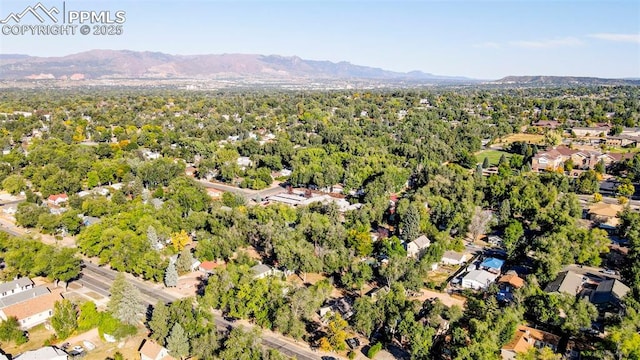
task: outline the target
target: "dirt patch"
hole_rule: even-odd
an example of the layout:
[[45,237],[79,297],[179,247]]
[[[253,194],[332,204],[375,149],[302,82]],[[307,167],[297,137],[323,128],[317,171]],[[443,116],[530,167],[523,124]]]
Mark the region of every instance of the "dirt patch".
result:
[[421,301],[425,301],[433,298],[437,298],[445,305],[449,307],[454,306],[452,305],[457,305],[464,308],[465,303],[466,299],[463,298],[461,299],[448,294],[434,291],[426,289],[421,289],[420,291],[421,295],[413,299]]
[[544,138],[544,135],[532,134],[528,134],[520,133],[518,134],[513,134],[504,138],[499,140],[498,143],[510,144],[511,143],[520,141],[525,142],[536,144],[541,143]]

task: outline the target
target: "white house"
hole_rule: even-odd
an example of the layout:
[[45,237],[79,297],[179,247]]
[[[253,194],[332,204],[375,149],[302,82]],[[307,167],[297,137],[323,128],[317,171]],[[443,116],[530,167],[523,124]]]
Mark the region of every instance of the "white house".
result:
[[469,271],[462,279],[462,283],[461,284],[463,288],[478,290],[485,289],[492,283],[497,279],[498,275],[484,270],[474,270]]
[[0,284],[0,298],[4,298],[11,295],[25,291],[34,287],[33,281],[27,277],[22,277],[15,280],[7,282]]
[[259,264],[252,267],[251,270],[254,274],[254,278],[257,279],[262,279],[271,276],[275,276],[281,274],[281,271],[278,270],[268,265],[264,264]]
[[237,162],[237,165],[243,170],[244,170],[248,167],[250,167],[253,165],[253,161],[248,157],[239,157],[236,162]]
[[442,264],[447,265],[460,265],[464,263],[468,260],[469,255],[465,253],[463,253],[452,251],[446,251],[443,255],[441,261]]
[[[24,299],[11,305],[4,307],[0,310],[0,319],[5,320],[11,317],[16,317],[22,329],[29,329],[45,322],[52,316],[55,302],[62,299],[59,293],[48,293],[42,295]],[[23,292],[4,299],[5,301],[10,298],[15,297],[25,298],[24,294],[28,295],[29,291]]]
[[139,350],[140,358],[142,360],[175,360],[175,358],[169,355],[169,351],[165,348],[150,339],[146,339],[142,345]]
[[430,246],[430,240],[424,235],[422,235],[417,238],[406,245],[407,257],[419,257],[424,250]]

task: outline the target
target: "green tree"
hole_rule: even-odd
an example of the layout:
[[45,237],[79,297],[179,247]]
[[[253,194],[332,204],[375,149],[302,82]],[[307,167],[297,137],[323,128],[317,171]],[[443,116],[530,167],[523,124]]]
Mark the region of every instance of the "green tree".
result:
[[21,175],[16,174],[10,175],[5,178],[2,182],[2,188],[11,194],[16,195],[23,191],[27,189],[27,184],[24,178]]
[[489,157],[485,157],[482,163],[482,168],[485,169],[489,168],[490,166],[490,162],[488,158]]
[[72,302],[66,298],[60,301],[56,301],[51,319],[51,324],[55,331],[58,338],[62,340],[68,338],[78,326],[77,315],[77,310]]
[[14,341],[17,345],[25,344],[28,340],[24,334],[24,332],[21,328],[18,319],[15,317],[9,317],[8,319],[1,322],[0,325],[0,341]]
[[117,319],[125,324],[134,325],[139,322],[143,313],[144,313],[145,307],[141,299],[141,295],[139,291],[134,285],[127,281],[123,274],[119,273],[116,277],[110,289],[111,296],[107,305],[109,312]]
[[200,359],[214,359],[218,350],[220,346],[218,336],[215,334],[217,333],[215,329],[210,329],[204,334],[198,337],[192,339],[192,355]]
[[78,319],[78,330],[81,332],[87,331],[96,327],[99,325],[102,315],[97,310],[95,303],[92,301],[87,301],[81,304],[79,311],[80,313]]
[[184,329],[182,327],[179,323],[175,323],[167,340],[167,348],[172,356],[177,357],[183,359],[189,355],[190,346],[189,345],[189,339],[185,333]]
[[153,309],[151,320],[149,322],[149,327],[151,331],[151,338],[159,342],[160,344],[165,345],[166,343],[166,339],[169,334],[169,311],[166,305],[162,301],[158,301]]
[[183,274],[191,272],[191,267],[194,259],[189,248],[184,248],[180,253],[178,259],[176,260],[175,267],[179,274]]
[[415,240],[419,236],[420,226],[420,214],[418,209],[414,204],[410,204],[408,207],[406,212],[402,218],[401,226],[403,238],[408,242]]
[[168,287],[176,287],[178,283],[179,276],[178,272],[174,263],[170,262],[165,271],[164,280],[165,286]]

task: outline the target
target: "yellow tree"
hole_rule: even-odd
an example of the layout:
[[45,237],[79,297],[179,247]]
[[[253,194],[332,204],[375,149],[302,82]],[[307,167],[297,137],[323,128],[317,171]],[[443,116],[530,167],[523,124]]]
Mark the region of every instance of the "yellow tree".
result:
[[176,252],[180,252],[185,246],[189,244],[191,240],[188,234],[183,230],[182,231],[178,233],[174,233],[172,237],[172,243],[174,248]]
[[344,350],[346,347],[345,343],[347,336],[346,329],[348,324],[340,315],[336,313],[329,322],[327,332],[327,338],[333,349],[338,350]]

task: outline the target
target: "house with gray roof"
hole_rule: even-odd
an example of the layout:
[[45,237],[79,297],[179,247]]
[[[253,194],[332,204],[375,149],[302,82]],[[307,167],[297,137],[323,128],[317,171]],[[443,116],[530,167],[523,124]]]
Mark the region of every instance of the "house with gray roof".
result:
[[591,292],[589,299],[601,312],[612,312],[617,313],[623,310],[623,299],[631,289],[617,279],[610,279],[600,282],[595,290]]
[[565,271],[560,273],[559,273],[555,280],[551,282],[545,287],[544,291],[548,293],[561,293],[561,292],[576,296],[582,291],[584,283],[588,280],[586,277],[580,274],[578,274],[572,271]]
[[30,278],[26,277],[22,277],[11,281],[0,284],[0,299],[25,291],[29,289],[33,288],[34,284]]
[[430,245],[430,241],[427,236],[422,235],[417,238],[406,245],[407,257],[420,257],[423,251],[425,251]]

